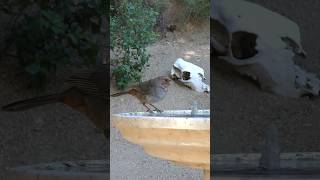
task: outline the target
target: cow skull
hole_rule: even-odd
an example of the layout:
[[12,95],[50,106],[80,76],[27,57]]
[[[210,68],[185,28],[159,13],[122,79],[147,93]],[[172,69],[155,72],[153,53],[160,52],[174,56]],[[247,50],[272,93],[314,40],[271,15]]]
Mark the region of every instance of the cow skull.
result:
[[287,18],[258,5],[242,0],[215,0],[211,2],[211,32],[210,43],[213,50],[213,54],[222,60],[230,64],[242,75],[246,75],[259,82],[261,88],[283,96],[296,97],[307,94],[315,95],[319,95],[320,85],[320,81],[315,75],[306,72],[296,65],[293,60],[294,56],[299,55],[305,58],[306,54],[301,45],[300,32],[298,25]]
[[210,87],[203,82],[206,79],[204,74],[204,70],[200,67],[184,60],[182,58],[178,58],[174,64],[173,65],[171,71],[171,78],[176,79],[181,82],[188,87],[197,91],[198,92],[205,92],[209,93],[210,91]]

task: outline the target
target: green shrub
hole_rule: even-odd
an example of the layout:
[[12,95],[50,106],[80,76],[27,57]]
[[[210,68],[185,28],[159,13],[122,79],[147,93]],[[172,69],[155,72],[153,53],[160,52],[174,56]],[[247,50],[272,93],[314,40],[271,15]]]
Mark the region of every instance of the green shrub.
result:
[[154,9],[144,4],[144,0],[135,0],[131,1],[127,0],[123,0],[117,5],[112,5],[111,8],[110,31],[111,37],[111,48],[116,57],[111,62],[115,67],[112,74],[115,76],[117,87],[121,89],[125,88],[129,84],[140,80],[142,71],[148,64],[149,56],[146,50],[146,46],[155,41],[158,36],[153,30],[156,23],[156,18],[158,14]]
[[102,5],[106,0],[96,1],[94,0],[90,1],[84,0],[74,1],[70,0],[62,1],[24,0],[15,0],[11,1],[7,1],[1,5],[1,10],[12,17],[12,23],[6,27],[10,33],[6,41],[5,54],[11,53],[14,48],[15,55],[19,60],[21,66],[26,74],[30,76],[34,84],[41,87],[45,85],[49,74],[53,74],[62,66],[70,64],[76,64],[80,66],[89,66],[95,64],[99,50],[97,40],[97,36],[100,31],[101,21],[101,15],[106,12]]

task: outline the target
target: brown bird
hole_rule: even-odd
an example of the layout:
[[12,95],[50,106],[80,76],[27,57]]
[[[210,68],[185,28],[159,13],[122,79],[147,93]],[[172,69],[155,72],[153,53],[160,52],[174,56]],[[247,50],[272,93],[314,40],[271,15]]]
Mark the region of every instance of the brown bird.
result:
[[2,107],[3,111],[21,111],[29,109],[47,104],[56,103],[62,103],[71,107],[76,110],[86,114],[89,119],[93,122],[98,129],[102,130],[107,138],[109,137],[109,122],[107,122],[107,101],[108,103],[107,80],[108,70],[106,66],[102,66],[95,69],[87,70],[83,70],[71,76],[65,81],[72,87],[60,93],[53,94],[42,96],[20,101],[15,102]]
[[169,77],[165,76],[159,76],[159,77],[142,82],[137,85],[131,87],[129,90],[117,93],[110,95],[113,97],[115,97],[126,94],[129,94],[135,97],[141,102],[143,106],[147,108],[148,112],[153,112],[147,105],[147,104],[151,106],[158,112],[163,112],[151,103],[155,103],[164,99],[167,93],[169,85],[171,80]]

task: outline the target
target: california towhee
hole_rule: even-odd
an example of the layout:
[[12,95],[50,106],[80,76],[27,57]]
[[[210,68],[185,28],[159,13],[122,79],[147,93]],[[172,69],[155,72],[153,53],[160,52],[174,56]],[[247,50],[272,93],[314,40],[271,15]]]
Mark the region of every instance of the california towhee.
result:
[[142,82],[137,85],[131,87],[129,90],[113,94],[110,96],[114,97],[126,94],[129,94],[136,97],[148,110],[148,112],[154,112],[146,105],[148,104],[152,106],[156,111],[161,112],[163,112],[161,110],[156,107],[151,103],[154,103],[163,100],[165,97],[169,87],[171,79],[169,77],[165,76],[159,76],[159,77]]
[[52,94],[33,98],[12,103],[2,107],[3,110],[8,111],[21,111],[40,106],[47,104],[55,103],[59,102],[67,105],[78,111],[79,111],[87,115],[97,128],[101,129],[104,133],[107,138],[109,137],[109,124],[107,121],[107,104],[108,100],[107,91],[107,77],[108,69],[104,66],[99,67],[99,68],[91,70],[83,70],[69,77],[66,81],[72,87],[60,93]]

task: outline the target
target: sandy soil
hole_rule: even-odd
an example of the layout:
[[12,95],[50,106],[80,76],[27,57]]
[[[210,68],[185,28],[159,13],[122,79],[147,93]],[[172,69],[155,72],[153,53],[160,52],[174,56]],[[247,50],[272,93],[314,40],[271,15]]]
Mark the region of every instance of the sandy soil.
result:
[[[231,71],[224,66],[220,66],[216,65],[214,69],[214,95],[213,104],[216,110],[214,122],[215,130],[211,131],[214,144],[213,148],[215,153],[230,153],[261,152],[262,137],[264,129],[272,122],[278,125],[281,131],[281,143],[283,152],[314,151],[320,151],[320,142],[319,138],[320,134],[320,113],[319,109],[320,105],[320,98],[312,100],[305,98],[299,98],[295,99],[285,98],[262,91],[251,82],[246,79],[239,77],[238,74]],[[295,21],[301,27],[302,43],[308,54],[307,60],[297,61],[301,66],[308,70],[319,74],[320,66],[320,48],[319,38],[320,24],[318,23],[320,19],[320,2],[316,0],[301,1],[299,0],[250,0],[284,15]]]
[[[5,171],[9,168],[28,164],[48,163],[58,161],[74,160],[107,159],[107,151],[109,144],[101,134],[98,134],[94,127],[85,116],[61,104],[52,104],[22,112],[12,112],[14,113],[0,111],[0,180],[4,179]],[[7,61],[2,61],[0,67],[0,85],[1,89],[0,94],[0,107],[8,103],[26,98],[33,97],[49,92],[59,92],[62,88],[63,76],[61,76],[50,84],[47,92],[38,92],[26,88],[26,83],[24,78],[16,74],[15,67],[15,63],[11,60]],[[70,74],[66,71],[65,75]]]
[[[177,180],[194,179],[201,179],[202,175],[201,171],[174,165],[174,164],[163,160],[151,157],[145,153],[141,147],[132,144],[123,139],[117,130],[112,127],[111,136],[111,180],[119,179],[124,180],[144,180],[157,179],[162,180],[173,179]],[[160,41],[149,47],[149,53],[151,54],[150,63],[150,67],[146,69],[143,75],[143,81],[161,75],[166,75],[170,72],[172,65],[177,58],[181,57],[188,61],[203,67],[208,77],[207,83],[210,83],[209,50],[209,26],[204,24],[191,32],[187,32],[174,34],[168,34],[167,38]],[[170,110],[179,109],[190,109],[192,103],[195,99],[203,109],[210,109],[210,100],[209,95],[196,92],[172,83],[165,100],[156,104],[160,109]],[[121,97],[111,98],[111,113],[128,112],[145,111],[144,107],[132,96],[126,95]],[[113,84],[111,88],[111,93],[116,91]]]

